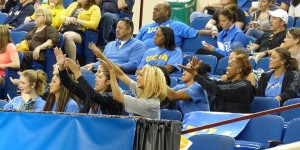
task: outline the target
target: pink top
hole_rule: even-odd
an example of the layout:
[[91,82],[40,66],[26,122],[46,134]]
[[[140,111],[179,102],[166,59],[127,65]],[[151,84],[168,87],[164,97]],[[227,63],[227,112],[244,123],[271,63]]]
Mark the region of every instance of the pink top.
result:
[[[0,54],[0,64],[7,64],[12,62],[11,57],[11,56],[16,55],[18,55],[16,48],[16,46],[12,43],[8,43],[6,47],[6,48],[5,52],[1,53]],[[5,71],[4,69],[0,69],[0,75],[4,77],[5,77]]]

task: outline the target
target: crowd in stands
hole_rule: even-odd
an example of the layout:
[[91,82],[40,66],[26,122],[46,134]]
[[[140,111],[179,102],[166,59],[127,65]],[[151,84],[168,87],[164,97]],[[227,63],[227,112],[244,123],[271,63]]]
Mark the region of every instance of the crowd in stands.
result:
[[[67,8],[63,8],[63,0],[36,1],[26,0],[21,0],[15,4],[10,2],[6,4],[1,13],[7,13],[7,20],[4,25],[0,25],[0,86],[5,85],[5,69],[10,68],[20,69],[20,79],[11,79],[11,83],[19,86],[20,96],[15,97],[4,106],[5,109],[41,111],[48,111],[116,115],[121,115],[125,112],[135,115],[153,119],[160,119],[160,108],[176,109],[185,114],[195,111],[213,111],[239,113],[250,113],[250,106],[255,96],[275,97],[282,104],[289,99],[297,97],[300,89],[299,65],[300,51],[300,28],[294,28],[286,29],[289,19],[289,14],[297,20],[299,8],[299,2],[293,0],[289,1],[258,0],[257,9],[253,6],[246,12],[239,8],[237,0],[223,0],[215,4],[208,4],[207,7],[217,7],[204,29],[197,30],[179,21],[170,20],[172,10],[168,2],[160,2],[154,7],[152,18],[154,22],[143,26],[138,32],[136,36],[133,35],[134,23],[128,18],[122,18],[121,13],[132,11],[134,4],[134,0],[78,0],[70,4]],[[217,42],[217,46],[201,41],[195,44],[203,44],[203,48],[197,50],[194,54],[213,55],[219,60],[228,56],[228,66],[224,75],[218,80],[212,79],[207,74],[212,67],[195,56],[183,65],[185,50],[181,48],[185,40],[204,35],[212,36]],[[49,48],[54,50],[56,61],[48,92],[44,92],[47,86],[47,77],[44,71],[38,70],[33,70],[30,64],[33,60],[46,66],[46,52]],[[251,57],[258,61],[263,57],[270,57],[269,71],[263,73],[257,81],[250,62]],[[85,44],[98,60],[89,64],[78,64],[77,47],[77,45]],[[28,32],[25,38],[28,48],[22,51],[24,57],[21,63],[18,57],[20,43],[13,43],[10,37],[10,32],[21,32],[22,30]],[[97,43],[85,43],[85,30],[96,30],[98,37]],[[170,87],[170,78],[173,74],[182,81],[176,83],[174,87]],[[84,78],[85,74],[95,76],[94,87]],[[130,88],[129,94],[121,89],[119,85],[120,81]],[[194,12],[193,17],[210,16],[202,12]],[[250,22],[246,25],[245,20],[247,15],[252,15]],[[59,41],[64,41],[59,49]],[[136,80],[130,78],[135,73]],[[249,44],[250,40],[254,40],[254,44]]]

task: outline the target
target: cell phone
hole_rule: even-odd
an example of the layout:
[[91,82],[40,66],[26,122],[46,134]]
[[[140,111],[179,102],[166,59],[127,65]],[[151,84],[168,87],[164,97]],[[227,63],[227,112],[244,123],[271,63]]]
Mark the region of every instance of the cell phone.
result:
[[206,41],[202,41],[202,45],[204,46],[207,45]]

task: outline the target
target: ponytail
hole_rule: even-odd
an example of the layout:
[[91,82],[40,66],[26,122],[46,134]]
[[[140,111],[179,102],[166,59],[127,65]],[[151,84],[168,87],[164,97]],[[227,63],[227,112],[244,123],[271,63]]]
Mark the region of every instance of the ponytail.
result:
[[221,11],[219,15],[222,15],[228,18],[228,19],[233,21],[233,23],[236,22],[237,18],[236,9],[237,11],[237,5],[235,4],[231,4],[231,5],[227,7],[222,10]]

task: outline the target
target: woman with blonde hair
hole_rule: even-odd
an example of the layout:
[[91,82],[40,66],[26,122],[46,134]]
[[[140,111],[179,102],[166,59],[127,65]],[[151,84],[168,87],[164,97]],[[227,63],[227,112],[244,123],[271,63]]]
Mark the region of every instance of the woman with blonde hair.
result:
[[30,61],[35,60],[39,61],[40,63],[45,64],[46,56],[46,52],[45,50],[50,47],[57,45],[59,37],[59,34],[57,30],[52,25],[51,27],[52,21],[52,15],[48,9],[37,9],[35,13],[35,21],[36,27],[35,27],[26,35],[25,40],[27,40],[28,44],[29,50],[24,52],[24,58],[22,64],[23,71],[29,68],[28,65]]
[[[166,98],[167,94],[166,80],[164,74],[160,68],[153,66],[145,65],[142,69],[137,75],[137,82],[132,80],[116,65],[109,61],[97,47],[93,43],[90,47],[91,51],[92,50],[96,57],[101,58],[101,64],[109,71],[110,75],[110,79],[112,91],[113,99],[119,102],[124,105],[125,111],[148,118],[155,119],[160,119],[160,102]],[[133,94],[137,96],[135,97],[130,96],[122,94],[119,87],[116,77],[128,86]]]
[[21,92],[21,96],[16,97],[12,99],[9,103],[4,106],[4,109],[23,110],[42,111],[44,107],[45,103],[45,101],[39,96],[43,95],[45,89],[47,84],[46,79],[47,79],[46,75],[43,71],[39,70],[27,70],[22,72],[20,77],[19,84],[19,88]]
[[4,25],[0,25],[0,38],[1,36],[0,45],[0,85],[4,85],[5,69],[9,67],[12,68],[20,68],[20,63],[18,54],[16,48],[11,39],[10,36],[8,28]]

